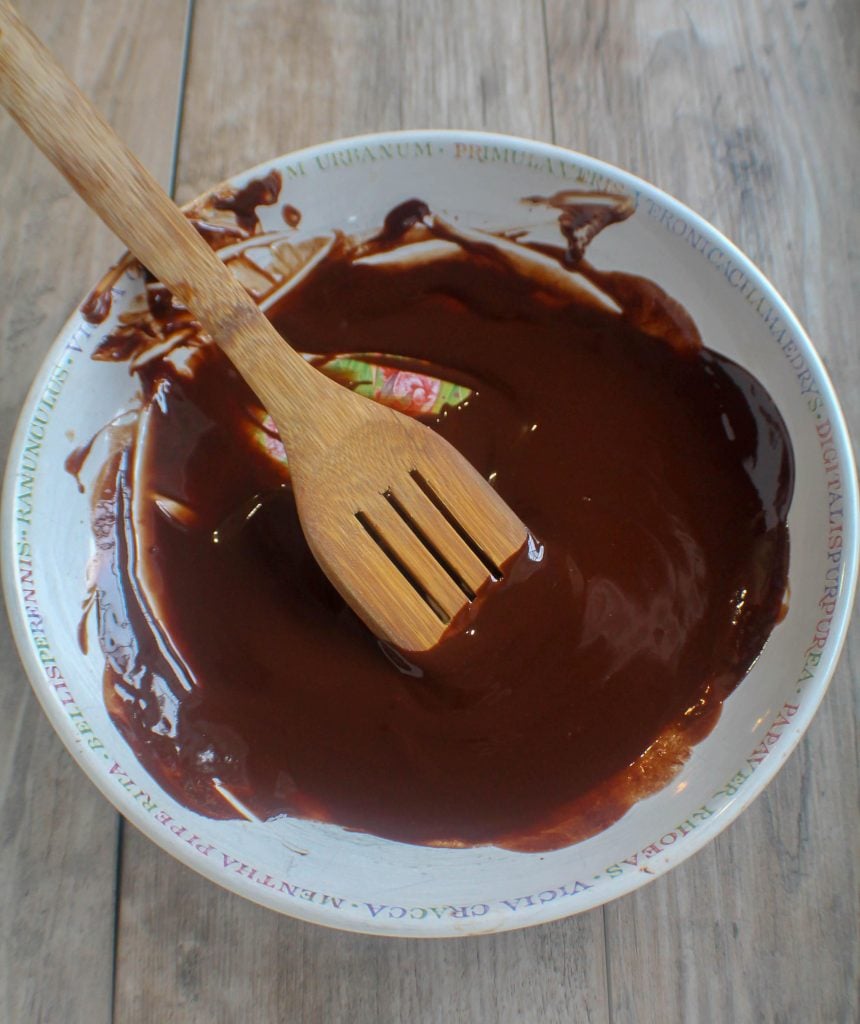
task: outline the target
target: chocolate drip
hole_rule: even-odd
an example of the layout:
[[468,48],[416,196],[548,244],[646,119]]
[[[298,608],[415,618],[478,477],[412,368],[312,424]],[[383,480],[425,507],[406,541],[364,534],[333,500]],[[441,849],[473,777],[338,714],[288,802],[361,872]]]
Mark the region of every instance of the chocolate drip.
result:
[[262,205],[274,205],[278,200],[282,186],[281,174],[273,169],[263,178],[250,180],[241,190],[232,190],[214,195],[211,200],[211,204],[214,209],[234,212],[238,226],[252,235],[259,226],[259,220],[255,209]]

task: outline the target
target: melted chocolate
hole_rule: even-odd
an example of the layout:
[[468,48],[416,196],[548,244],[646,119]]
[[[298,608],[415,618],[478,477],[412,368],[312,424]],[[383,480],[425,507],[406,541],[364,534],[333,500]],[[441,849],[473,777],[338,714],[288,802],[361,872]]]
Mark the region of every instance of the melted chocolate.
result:
[[294,228],[298,227],[301,221],[301,212],[294,206],[290,204],[283,204],[281,212],[282,218],[287,225]]
[[430,210],[426,203],[418,199],[411,199],[400,204],[389,212],[384,221],[382,229],[375,239],[384,245],[398,241],[409,229],[422,222],[430,216]]
[[625,195],[609,196],[605,193],[585,193],[569,191],[563,191],[549,197],[533,196],[524,201],[529,204],[548,207],[559,210],[558,224],[568,246],[558,253],[562,264],[570,268],[576,267],[582,259],[589,243],[605,227],[624,220],[632,214],[634,207],[633,199]]
[[262,205],[274,205],[278,200],[282,186],[282,179],[278,171],[272,170],[264,178],[250,180],[242,189],[225,191],[212,197],[212,205],[216,210],[232,211],[235,215],[238,226],[250,233],[254,233],[260,224],[255,209]]
[[95,325],[102,324],[109,314],[112,306],[112,290],[123,273],[135,262],[129,254],[125,254],[116,264],[109,269],[100,281],[83,302],[80,308],[81,314],[88,323]]
[[233,243],[246,237],[246,232],[236,227],[211,224],[192,216],[188,218],[196,230],[214,250]]
[[[604,829],[640,797],[664,785],[716,721],[722,702],[747,672],[781,613],[788,566],[787,514],[793,487],[792,454],[782,418],[760,383],[735,363],[702,347],[691,318],[651,281],[597,271],[580,260],[594,231],[631,212],[611,196],[578,211],[568,193],[542,202],[560,210],[561,264],[573,264],[621,306],[621,314],[535,274],[525,277],[494,244],[460,238],[457,253],[409,266],[354,261],[368,246],[338,246],[269,313],[279,330],[330,374],[346,382],[425,419],[488,477],[538,538],[439,648],[422,657],[382,649],[339,598],[306,549],[277,438],[253,396],[217,348],[199,344],[185,362],[153,357],[139,371],[148,400],[135,439],[121,438],[96,490],[93,521],[101,559],[95,602],[106,660],[105,695],[111,715],[149,772],[186,806],[215,817],[300,815],[411,843],[492,844],[527,850],[551,849]],[[380,251],[418,236],[458,237],[415,199],[393,210],[374,241]],[[147,323],[160,329],[178,310],[151,297]]]

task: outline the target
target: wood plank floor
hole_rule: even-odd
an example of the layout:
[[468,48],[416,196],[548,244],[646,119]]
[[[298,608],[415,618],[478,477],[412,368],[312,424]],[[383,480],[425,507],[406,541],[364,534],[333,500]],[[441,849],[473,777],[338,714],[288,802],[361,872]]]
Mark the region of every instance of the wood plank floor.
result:
[[[551,140],[614,162],[656,183],[709,218],[759,264],[800,315],[837,382],[854,437],[860,430],[860,259],[860,7],[855,0],[723,0],[262,0],[64,0],[19,0],[19,8],[155,173],[184,201],[227,174],[281,152],[341,135],[401,127],[479,127]],[[251,1021],[255,1023],[512,1022],[849,1024],[860,1019],[858,681],[860,674],[860,621],[853,628],[838,674],[806,738],[765,794],[708,848],[647,888],[593,912],[537,929],[469,940],[397,941],[336,933],[278,916],[213,887],[126,826],[73,765],[31,696],[4,620],[0,638],[0,1018],[9,1024],[154,1024]],[[0,117],[0,448],[4,455],[31,376],[71,308],[120,249],[4,115]]]

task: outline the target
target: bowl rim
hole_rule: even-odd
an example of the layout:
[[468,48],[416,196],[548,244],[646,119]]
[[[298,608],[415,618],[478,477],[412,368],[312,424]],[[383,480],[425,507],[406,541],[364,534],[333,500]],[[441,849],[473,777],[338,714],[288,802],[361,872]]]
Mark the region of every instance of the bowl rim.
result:
[[44,374],[53,365],[72,324],[80,318],[79,305],[75,306],[44,355],[20,409],[8,450],[0,506],[0,558],[5,605],[18,653],[36,698],[73,759],[117,811],[166,852],[222,888],[297,919],[350,932],[406,938],[439,938],[494,933],[545,924],[600,907],[659,878],[709,844],[761,794],[795,749],[815,715],[832,678],[845,643],[856,593],[860,552],[857,471],[849,433],[840,401],[821,357],[791,308],[762,271],[725,235],[689,207],[650,182],[612,164],[562,146],[520,136],[466,129],[409,129],[366,133],[322,142],[275,156],[224,179],[184,205],[191,206],[223,185],[253,177],[288,161],[308,159],[346,145],[376,145],[386,142],[459,142],[520,147],[543,157],[570,160],[629,189],[660,202],[717,243],[768,298],[803,349],[832,411],[833,440],[843,466],[845,541],[842,575],[843,597],[833,617],[830,635],[819,668],[804,695],[803,704],[778,750],[757,768],[753,784],[743,786],[708,824],[689,836],[683,844],[671,846],[653,866],[653,873],[634,872],[614,882],[611,895],[587,898],[569,907],[542,904],[542,913],[526,918],[496,918],[482,927],[478,918],[464,929],[465,921],[445,923],[431,931],[399,926],[395,922],[336,917],[325,907],[310,903],[277,901],[267,889],[235,873],[227,876],[162,827],[132,799],[124,799],[121,787],[110,785],[106,772],[96,770],[94,760],[84,755],[76,729],[49,690],[29,636],[23,610],[19,604],[12,558],[15,541],[13,507],[15,482],[29,422],[44,388]]

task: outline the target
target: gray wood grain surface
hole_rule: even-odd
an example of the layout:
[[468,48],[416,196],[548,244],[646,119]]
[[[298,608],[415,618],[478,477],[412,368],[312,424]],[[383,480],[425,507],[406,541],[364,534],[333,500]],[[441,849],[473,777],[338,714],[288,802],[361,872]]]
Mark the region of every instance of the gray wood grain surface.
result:
[[[837,381],[854,437],[860,429],[860,370],[856,326],[860,318],[860,9],[855,0],[818,1],[544,0],[206,0],[67,0],[20,0],[20,8],[163,182],[176,160],[176,196],[185,200],[231,172],[292,148],[366,130],[421,126],[486,128],[555,141],[627,167],[687,202],[733,238],[767,273],[802,318]],[[860,1019],[860,935],[857,717],[860,629],[855,625],[835,680],[806,738],[764,795],[709,847],[656,883],[605,908],[537,929],[469,940],[399,941],[340,934],[278,916],[216,889],[125,826],[67,757],[29,692],[4,621],[0,633],[0,1021],[140,1024],[178,1022],[571,1022],[849,1023]],[[119,249],[5,117],[0,117],[0,441],[4,454],[31,375],[72,306]]]
[[[117,815],[72,762],[31,694],[3,614],[0,626],[0,1021],[105,1024],[111,1020],[119,821]],[[51,340],[80,299],[123,250],[6,115],[0,111],[0,448],[4,463],[20,405]],[[122,16],[109,0],[62,4],[47,0],[28,0],[20,10],[163,183],[170,181],[183,56],[184,9],[172,0],[147,0],[147,5],[126,4]]]

